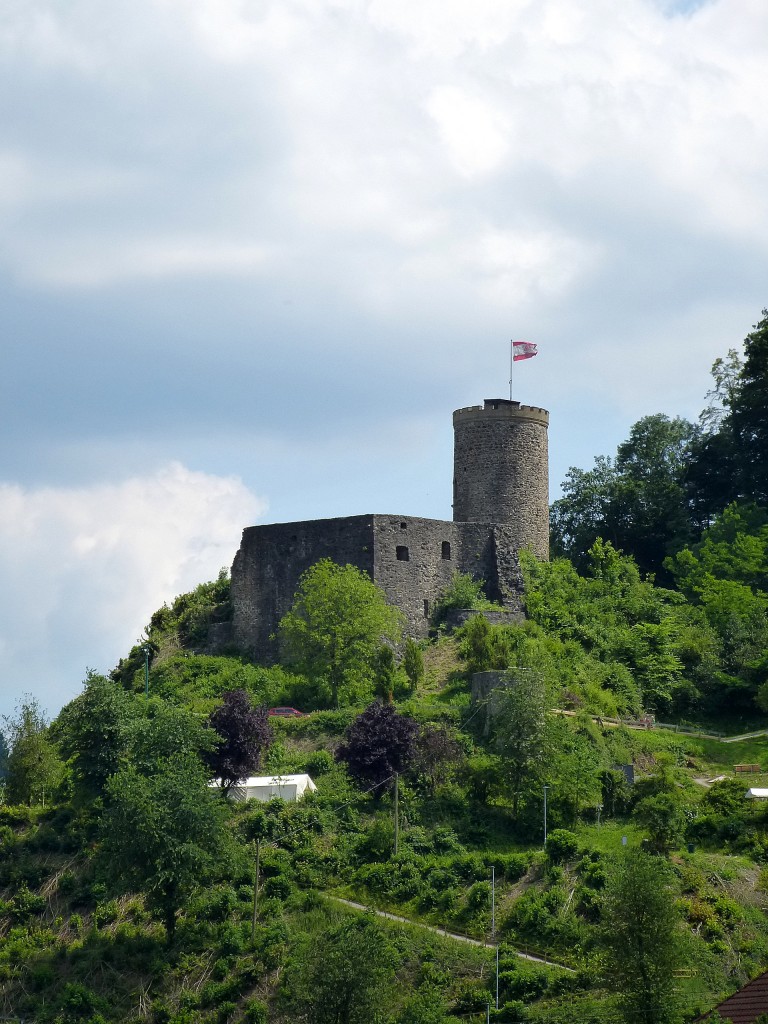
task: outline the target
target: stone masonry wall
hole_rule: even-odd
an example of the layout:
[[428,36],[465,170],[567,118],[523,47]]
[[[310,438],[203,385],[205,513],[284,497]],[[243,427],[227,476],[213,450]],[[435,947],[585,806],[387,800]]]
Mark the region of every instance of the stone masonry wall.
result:
[[457,567],[460,550],[460,533],[455,523],[412,517],[375,515],[374,520],[374,580],[385,592],[389,601],[401,609],[406,619],[406,633],[416,639],[428,636],[429,621],[436,599],[448,586]]
[[457,410],[454,414],[454,521],[494,523],[506,526],[514,550],[530,546],[539,557],[548,559],[549,545],[548,490],[548,455],[547,434],[549,414],[546,410],[500,399],[485,400],[484,405]]
[[329,558],[339,564],[351,564],[373,576],[373,516],[360,516],[250,527],[243,531],[241,545],[233,562],[231,578],[231,592],[233,608],[233,642],[239,649],[261,661],[273,661],[277,651],[276,644],[270,639],[283,615],[290,609],[301,575],[320,559]]
[[548,558],[547,410],[498,399],[455,412],[454,522],[403,516],[370,515],[250,527],[245,530],[232,567],[233,645],[260,661],[273,661],[278,651],[271,637],[292,602],[302,573],[324,557],[366,571],[405,616],[407,634],[416,638],[426,637],[434,604],[457,570],[485,580],[487,596],[514,613],[522,613],[522,581],[517,554],[522,547],[530,546],[539,557]]
[[232,567],[233,644],[260,660],[274,660],[278,650],[271,639],[281,618],[291,606],[301,575],[321,558],[330,558],[338,564],[351,564],[368,573],[386,595],[389,602],[401,609],[406,619],[406,634],[415,638],[426,638],[435,601],[446,590],[456,570],[484,580],[489,598],[502,601],[511,611],[520,612],[522,586],[514,553],[499,561],[494,526],[480,523],[457,523],[413,517],[375,515],[252,527],[246,529]]

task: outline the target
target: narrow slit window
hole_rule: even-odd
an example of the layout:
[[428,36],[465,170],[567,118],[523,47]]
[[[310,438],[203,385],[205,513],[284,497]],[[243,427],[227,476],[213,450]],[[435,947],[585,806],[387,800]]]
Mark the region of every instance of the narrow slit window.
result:
[[429,601],[425,598],[423,602],[424,613],[424,617],[427,618],[429,617]]
[[399,545],[396,548],[396,556],[397,560],[404,561],[409,561],[409,550],[407,546]]
[[449,541],[443,541],[441,548],[442,560],[451,560],[451,546]]

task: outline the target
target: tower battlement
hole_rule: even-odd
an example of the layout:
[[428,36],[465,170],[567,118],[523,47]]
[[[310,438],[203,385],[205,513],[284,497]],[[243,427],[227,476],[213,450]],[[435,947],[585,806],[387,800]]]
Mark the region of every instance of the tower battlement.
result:
[[455,522],[487,522],[506,526],[514,549],[529,547],[541,558],[547,558],[549,545],[548,498],[548,432],[549,416],[547,410],[504,399],[486,399],[483,405],[456,410],[453,415],[454,443],[453,518]]

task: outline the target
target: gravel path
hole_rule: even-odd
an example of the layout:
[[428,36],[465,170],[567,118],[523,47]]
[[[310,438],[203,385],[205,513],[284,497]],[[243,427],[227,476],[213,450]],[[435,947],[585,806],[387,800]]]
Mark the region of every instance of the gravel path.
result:
[[[476,946],[494,949],[495,945],[460,934],[447,931],[434,926],[413,921],[408,918],[366,906],[350,900],[325,894],[328,899],[342,904],[353,909],[365,912],[371,912],[383,918],[423,929],[444,937]],[[573,969],[564,965],[533,954],[526,953],[520,950],[512,950],[517,956],[528,961],[563,970],[572,973],[576,973]]]

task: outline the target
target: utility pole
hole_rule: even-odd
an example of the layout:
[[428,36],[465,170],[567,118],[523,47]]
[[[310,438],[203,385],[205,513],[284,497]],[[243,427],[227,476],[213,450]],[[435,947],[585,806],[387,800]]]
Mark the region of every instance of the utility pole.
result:
[[149,692],[149,659],[150,649],[148,645],[144,645],[143,650],[145,657],[145,697],[148,698]]
[[499,948],[497,944],[496,949],[496,980],[495,1003],[495,1009],[498,1010],[499,1006]]
[[396,856],[398,852],[399,832],[399,814],[398,807],[399,785],[399,777],[398,773],[395,773],[394,802],[394,853]]
[[491,910],[492,914],[491,927],[491,933],[492,941],[495,941],[495,866],[492,866],[492,891]]
[[258,903],[260,879],[260,849],[261,839],[257,837],[256,844],[255,877],[254,878],[254,894],[251,938],[252,944],[255,940],[255,936],[258,914]]
[[544,828],[544,846],[546,849],[547,835],[547,796],[549,785],[544,784],[543,788],[544,796],[543,818]]

